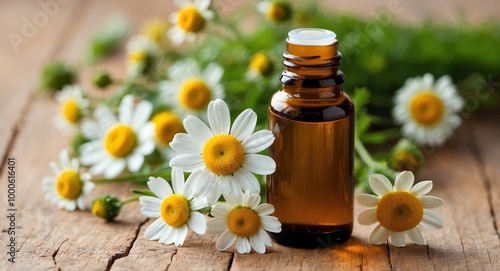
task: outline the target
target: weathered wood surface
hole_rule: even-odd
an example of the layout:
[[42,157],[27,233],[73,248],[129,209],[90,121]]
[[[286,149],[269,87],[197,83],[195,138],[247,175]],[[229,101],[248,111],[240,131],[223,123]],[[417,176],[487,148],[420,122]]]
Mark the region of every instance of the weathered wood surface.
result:
[[[60,149],[68,145],[69,138],[51,124],[59,109],[51,97],[34,95],[40,66],[51,58],[59,57],[76,61],[80,60],[86,40],[105,15],[118,9],[127,12],[135,26],[148,16],[164,16],[173,9],[170,1],[103,1],[91,0],[86,1],[71,1],[59,7],[59,11],[26,43],[19,46],[19,52],[15,55],[7,39],[0,40],[0,125],[0,148],[1,166],[0,171],[1,223],[0,246],[1,270],[235,270],[359,270],[414,270],[500,270],[500,242],[498,228],[500,216],[500,156],[498,111],[493,114],[473,112],[473,116],[465,122],[452,139],[442,148],[427,151],[428,159],[425,166],[417,176],[417,180],[432,179],[435,187],[432,194],[443,198],[447,203],[436,211],[444,217],[445,225],[441,231],[424,230],[428,246],[410,246],[403,248],[396,248],[388,245],[376,246],[368,245],[367,240],[373,227],[355,225],[353,236],[347,243],[334,248],[324,249],[320,241],[314,250],[296,249],[275,245],[264,255],[255,254],[241,255],[233,252],[234,248],[227,252],[215,251],[216,235],[189,235],[183,247],[169,246],[146,240],[143,235],[151,221],[140,215],[138,202],[126,205],[115,223],[105,223],[96,219],[87,211],[70,213],[58,209],[46,202],[41,187],[41,179],[50,173],[48,162],[57,160]],[[8,157],[16,157],[17,166],[17,205],[16,232],[18,252],[15,265],[7,262],[7,169],[6,162]],[[0,1],[0,32],[4,37],[9,32],[20,33],[22,16],[30,18],[42,9],[34,2]],[[124,73],[123,54],[117,54],[101,64],[117,74]],[[113,185],[105,188],[123,196],[130,189],[129,185]],[[102,194],[103,188],[94,190],[93,196]],[[84,76],[88,77],[91,70],[84,70]],[[363,209],[356,205],[356,214]]]

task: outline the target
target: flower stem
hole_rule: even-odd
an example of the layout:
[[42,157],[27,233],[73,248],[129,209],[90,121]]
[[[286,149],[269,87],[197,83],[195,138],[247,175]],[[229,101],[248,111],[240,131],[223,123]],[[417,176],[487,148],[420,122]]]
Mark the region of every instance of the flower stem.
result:
[[139,200],[139,198],[142,196],[140,195],[137,195],[133,196],[126,198],[122,200],[121,201],[122,205],[124,205],[131,202]]
[[383,163],[375,161],[367,150],[362,142],[358,137],[359,136],[355,136],[355,151],[366,166],[373,169],[373,172],[379,171],[380,172],[389,177],[391,178],[388,178],[394,180],[398,172],[388,167],[386,163]]

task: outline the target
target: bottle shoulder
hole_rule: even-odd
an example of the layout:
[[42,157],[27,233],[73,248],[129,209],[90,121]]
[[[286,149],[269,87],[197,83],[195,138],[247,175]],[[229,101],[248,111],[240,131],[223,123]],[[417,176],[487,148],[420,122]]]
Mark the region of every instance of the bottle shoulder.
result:
[[341,119],[354,114],[354,103],[347,93],[343,91],[325,93],[321,95],[313,97],[309,97],[304,94],[291,94],[282,90],[280,90],[273,95],[270,102],[270,110],[276,114],[289,119],[301,121],[328,121]]

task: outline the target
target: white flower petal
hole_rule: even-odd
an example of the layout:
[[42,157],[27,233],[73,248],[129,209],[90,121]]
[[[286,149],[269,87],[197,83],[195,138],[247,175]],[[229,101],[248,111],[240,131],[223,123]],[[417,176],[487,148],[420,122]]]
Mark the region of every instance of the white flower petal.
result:
[[374,174],[369,177],[369,183],[374,192],[378,195],[381,196],[391,191],[392,191],[392,186],[390,182],[384,175],[378,174]]
[[104,173],[104,176],[107,178],[113,178],[117,176],[121,173],[122,173],[126,166],[126,160],[124,159],[114,159],[110,165],[106,169]]
[[119,114],[118,112],[120,122],[126,124],[131,124],[132,117],[134,106],[134,97],[131,95],[126,95],[122,100],[119,106]]
[[137,105],[133,116],[132,115],[131,124],[133,128],[138,129],[145,123],[146,123],[150,116],[153,108],[151,103],[147,101],[143,100]]
[[257,115],[254,111],[250,109],[246,109],[236,118],[232,126],[230,134],[236,137],[238,140],[243,141],[246,139],[251,135],[255,128],[257,120]]
[[209,177],[208,182],[209,182],[207,186],[208,190],[208,193],[206,194],[206,198],[209,205],[211,205],[217,201],[220,197],[221,195],[221,191],[219,183],[214,179],[215,177],[214,175],[209,173],[208,175],[207,173],[208,179]]
[[245,150],[245,153],[257,153],[262,151],[266,149],[270,146],[271,146],[275,139],[275,138],[272,132],[268,130],[262,130],[253,134],[243,141],[242,144]]
[[208,84],[209,85],[214,85],[218,84],[223,75],[224,71],[222,67],[214,63],[210,63],[205,69],[203,73],[203,77]]
[[370,208],[360,213],[358,217],[358,223],[360,223],[362,225],[369,225],[373,224],[377,222],[376,209],[377,208]]
[[256,210],[257,214],[261,216],[268,215],[272,214],[275,210],[274,206],[272,204],[266,203],[264,203],[262,204],[256,208],[255,207],[255,212]]
[[65,207],[66,210],[69,211],[74,211],[76,208],[76,202],[73,200],[69,201],[67,201]]
[[220,99],[215,100],[209,103],[207,112],[210,125],[214,135],[225,134],[229,134],[230,124],[230,114],[229,109],[226,103]]
[[272,241],[268,234],[261,228],[260,228],[258,232],[258,234],[261,240],[263,241],[264,245],[271,246],[272,246]]
[[101,149],[102,150],[98,150],[89,152],[82,152],[80,157],[80,161],[82,164],[87,166],[96,164],[98,163],[107,157],[105,150]]
[[220,234],[227,230],[228,229],[227,222],[225,217],[221,218],[219,218],[215,217],[217,218],[212,219],[207,222],[207,226],[206,233],[211,234]]
[[140,203],[142,207],[141,211],[144,210],[151,211],[156,213],[159,214],[153,217],[159,217],[160,211],[160,207],[163,201],[160,199],[155,197],[147,196],[141,196],[139,199]]
[[370,243],[372,244],[379,245],[385,243],[391,234],[391,231],[388,230],[381,225],[379,224],[373,231],[370,236]]
[[422,225],[428,227],[432,229],[441,229],[443,226],[443,221],[440,215],[436,213],[433,211],[426,209],[424,209],[424,212],[422,220],[420,223]]
[[203,144],[210,139],[213,135],[212,131],[209,128],[209,127],[198,118],[194,116],[188,116],[183,122],[185,130],[196,140],[200,143]]
[[248,190],[253,193],[259,194],[261,189],[259,181],[257,179],[250,171],[245,168],[240,168],[240,169],[233,173],[234,174],[234,178],[240,185],[243,191],[244,190]]
[[208,207],[208,204],[206,199],[204,198],[194,198],[191,200],[190,207],[191,205],[191,210],[198,210],[203,208]]
[[234,242],[236,239],[238,237],[229,230],[226,230],[219,238],[216,243],[216,247],[219,251],[223,251],[228,249]]
[[100,174],[102,173],[113,164],[114,161],[115,160],[107,155],[105,157],[93,166],[90,170],[91,173],[94,174]]
[[177,246],[181,246],[184,242],[187,236],[188,232],[188,228],[185,224],[177,228],[176,236],[174,236],[175,240],[175,245]]
[[265,253],[265,245],[263,241],[264,240],[261,240],[259,235],[257,234],[255,234],[251,236],[250,235],[249,240],[251,245],[255,251],[261,254]]
[[366,194],[360,194],[358,197],[358,201],[360,204],[360,205],[368,207],[376,207],[378,203],[379,199],[378,197],[372,195]]
[[158,198],[162,200],[173,194],[173,192],[170,186],[166,180],[160,177],[156,178],[152,177],[150,177],[148,182],[147,183],[147,184],[150,189]]
[[166,244],[170,244],[174,243],[176,239],[176,235],[178,232],[176,228],[173,228],[169,226],[166,226],[164,231],[162,233],[163,235],[159,238],[159,242],[162,243]]
[[171,148],[180,154],[200,154],[202,153],[203,145],[201,144],[197,141],[190,135],[183,133],[179,133],[174,136],[174,137],[171,143],[169,144]]
[[[232,208],[229,204],[225,203],[218,203],[212,208],[211,213],[214,217],[226,217],[232,209]],[[225,225],[225,222],[224,223]]]
[[160,237],[159,233],[160,234],[164,228],[165,227],[165,223],[161,217],[157,219],[145,230],[144,236],[149,240],[158,240]]
[[433,196],[422,196],[419,198],[423,206],[423,208],[434,208],[442,206],[444,204],[444,200],[441,199],[441,198]]
[[270,157],[268,156],[257,154],[245,154],[245,160],[242,166],[252,172],[257,174],[264,175],[272,174],[275,170],[276,168],[276,164],[274,160]]
[[196,170],[189,175],[184,185],[184,191],[183,195],[187,198],[189,199],[193,197],[195,197],[198,195],[195,195],[195,189],[197,182],[198,178],[201,176],[202,170]]
[[241,237],[237,238],[237,249],[238,253],[242,254],[246,254],[251,252],[251,244],[247,238],[245,237]]
[[201,155],[189,154],[182,154],[184,155],[179,155],[170,160],[169,165],[172,167],[177,167],[181,169],[186,172],[191,172],[205,168],[205,165]]
[[171,176],[172,180],[173,192],[176,194],[184,195],[184,175],[181,169],[179,168],[174,168],[176,167],[172,168]]
[[400,247],[405,247],[405,232],[392,232],[391,237],[391,241],[393,246]]
[[403,171],[397,175],[395,182],[395,190],[402,191],[410,191],[411,187],[412,188],[414,181],[414,176],[412,172],[410,171]]
[[406,232],[413,243],[420,245],[426,245],[425,240],[420,229],[418,227],[414,227],[414,228]]
[[206,232],[207,226],[207,220],[205,216],[200,213],[196,212],[191,212],[190,217],[190,218],[187,223],[188,223],[189,228],[198,234],[203,234]]
[[416,196],[419,197],[424,195],[428,193],[432,190],[433,185],[432,181],[422,181],[413,186],[413,188],[409,191],[412,193]]
[[134,152],[134,153],[128,156],[126,160],[127,160],[127,165],[130,171],[132,172],[136,172],[140,169],[144,162],[144,156],[141,154],[137,152]]
[[147,155],[151,154],[154,151],[155,147],[155,143],[153,140],[149,140],[147,141],[142,143],[137,147],[136,152],[137,152],[144,156]]
[[276,233],[281,232],[281,224],[276,217],[270,216],[262,216],[261,215],[260,220],[261,218],[262,228],[267,231]]

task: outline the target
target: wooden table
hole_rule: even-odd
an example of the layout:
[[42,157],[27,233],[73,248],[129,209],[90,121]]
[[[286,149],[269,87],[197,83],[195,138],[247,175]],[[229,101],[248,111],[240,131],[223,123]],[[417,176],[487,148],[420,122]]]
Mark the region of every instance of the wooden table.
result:
[[[19,52],[15,54],[7,39],[0,41],[0,125],[0,158],[1,224],[0,269],[5,270],[208,270],[248,269],[253,270],[329,270],[333,269],[408,270],[500,270],[500,236],[497,224],[500,218],[500,147],[498,143],[500,132],[498,113],[472,113],[450,141],[442,148],[427,151],[428,159],[425,166],[417,175],[417,180],[430,179],[434,181],[433,195],[443,198],[447,203],[436,211],[444,217],[444,228],[438,231],[424,230],[428,246],[409,245],[405,248],[397,248],[388,245],[372,246],[366,243],[372,228],[355,224],[353,236],[348,242],[335,248],[306,250],[283,247],[276,244],[264,255],[255,254],[240,255],[232,248],[227,252],[219,252],[215,250],[216,235],[197,236],[190,234],[182,248],[146,240],[144,232],[151,222],[139,213],[139,203],[125,205],[116,223],[106,223],[93,217],[89,211],[67,212],[58,209],[45,200],[41,187],[41,179],[51,173],[47,162],[57,161],[59,150],[69,145],[69,138],[51,124],[58,111],[56,102],[52,98],[34,94],[40,66],[56,56],[74,62],[79,61],[88,37],[106,14],[118,8],[127,11],[135,25],[148,16],[165,16],[173,9],[172,4],[164,1],[93,1],[70,1],[66,4],[58,4],[59,10],[26,41],[18,46]],[[1,33],[21,32],[21,17],[31,18],[43,10],[36,2],[0,1],[0,19]],[[8,263],[8,247],[7,165],[9,158],[15,158],[16,164],[16,264]],[[124,75],[123,54],[118,54],[98,66],[108,68],[114,75]],[[121,184],[108,186],[104,189],[124,196],[131,186]],[[89,87],[87,80],[93,70],[87,69],[83,71],[83,86]],[[101,194],[104,190],[101,186],[94,191],[93,196]],[[362,209],[356,203],[356,214]]]

